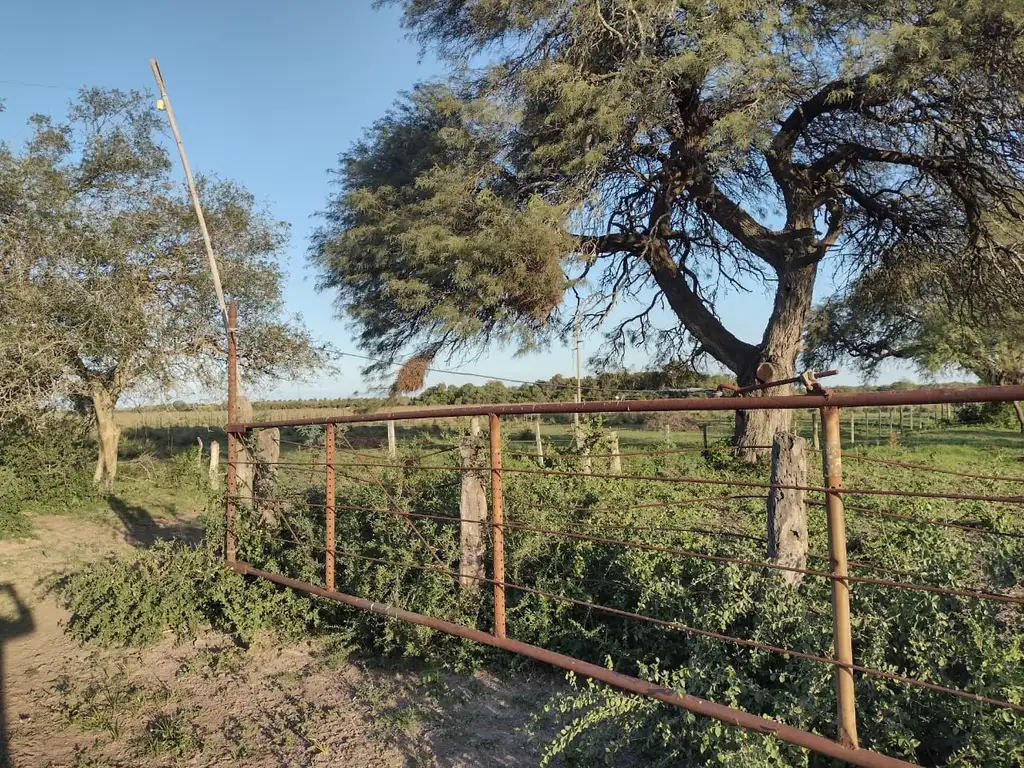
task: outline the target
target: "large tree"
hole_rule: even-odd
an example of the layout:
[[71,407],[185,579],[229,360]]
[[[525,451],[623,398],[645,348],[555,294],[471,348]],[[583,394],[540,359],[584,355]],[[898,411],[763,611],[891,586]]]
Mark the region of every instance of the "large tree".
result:
[[[419,86],[341,157],[337,183],[311,251],[324,288],[337,290],[339,308],[356,322],[362,347],[389,362],[409,353],[459,352],[499,339],[529,348],[565,326],[563,300],[589,290],[599,295],[586,314],[592,328],[600,324],[612,304],[636,302],[636,313],[607,329],[610,353],[640,344],[673,358],[685,352],[712,357],[749,385],[762,365],[770,378],[793,375],[818,271],[827,256],[852,274],[924,248],[937,259],[1013,259],[993,241],[982,210],[1000,205],[1011,218],[1020,215],[1024,125],[1024,6],[1005,0],[722,0],[383,0],[403,7],[405,23],[417,38],[452,64],[449,81]],[[770,291],[775,298],[760,341],[741,340],[714,308],[722,287]],[[766,445],[787,414],[755,412],[737,419],[740,444]],[[659,330],[652,319],[665,306],[678,324]]]
[[[0,353],[0,377],[38,378],[37,405],[45,405],[45,396],[59,394],[96,422],[98,437],[97,483],[109,489],[115,479],[120,431],[115,419],[115,408],[123,395],[195,390],[221,380],[225,362],[224,328],[209,277],[202,241],[184,188],[171,179],[168,154],[159,141],[158,116],[148,95],[87,89],[71,107],[66,122],[34,116],[31,137],[19,153],[0,145],[0,281]],[[202,179],[199,184],[226,291],[240,301],[240,362],[250,381],[262,375],[285,375],[317,364],[320,352],[296,318],[284,314],[278,258],[286,239],[286,227],[263,212],[249,193],[234,183]],[[47,363],[37,372],[31,364]]]

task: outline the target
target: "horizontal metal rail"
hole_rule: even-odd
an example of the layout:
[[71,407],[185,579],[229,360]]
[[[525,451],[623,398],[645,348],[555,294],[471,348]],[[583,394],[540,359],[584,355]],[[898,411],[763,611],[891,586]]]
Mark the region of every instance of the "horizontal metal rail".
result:
[[228,424],[224,429],[230,433],[239,433],[254,429],[334,424],[345,424],[493,415],[506,416],[548,414],[633,413],[683,411],[711,411],[792,410],[828,407],[857,407],[1000,402],[1024,399],[1024,385],[958,388],[942,388],[872,392],[742,397],[696,398],[676,398],[645,401],[598,401],[586,403],[524,403],[434,407],[420,409],[357,414],[341,414],[334,416]]
[[525,656],[594,679],[630,693],[651,697],[668,704],[798,746],[864,768],[913,768],[913,764],[864,749],[849,749],[828,738],[747,712],[684,693],[536,646],[507,638],[501,638],[473,628],[336,591],[332,591],[278,574],[261,570],[245,562],[238,561],[229,565],[237,573],[254,575],[299,591],[335,601],[363,610],[426,627]]

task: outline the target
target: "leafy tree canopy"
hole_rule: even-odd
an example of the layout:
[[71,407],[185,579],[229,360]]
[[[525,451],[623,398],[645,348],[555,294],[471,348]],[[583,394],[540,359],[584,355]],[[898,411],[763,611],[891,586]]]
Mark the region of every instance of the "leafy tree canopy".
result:
[[[22,408],[46,405],[46,394],[63,394],[97,421],[110,465],[97,473],[112,481],[118,433],[112,422],[113,408],[125,393],[181,391],[220,381],[225,366],[224,329],[210,281],[202,242],[186,192],[171,179],[168,153],[159,143],[158,117],[149,98],[137,92],[84,90],[62,123],[45,116],[32,117],[33,134],[19,153],[0,144],[0,354],[0,379],[34,379],[38,385],[18,401]],[[284,313],[278,260],[288,231],[258,206],[252,195],[235,183],[204,178],[198,182],[227,292],[240,300],[240,362],[252,378],[305,371],[319,362],[320,352],[298,320]]]
[[[636,302],[638,313],[609,331],[610,354],[636,344],[678,355],[681,348],[710,355],[747,381],[764,360],[786,373],[794,366],[818,265],[829,253],[852,273],[926,251],[934,260],[1014,259],[996,243],[981,211],[998,205],[1012,218],[1020,214],[1024,7],[1008,0],[842,0],[728,0],[713,4],[683,0],[390,0],[403,8],[410,33],[451,62],[451,79],[417,87],[340,158],[337,184],[311,252],[324,288],[336,290],[339,307],[355,321],[363,348],[389,360],[408,353],[468,350],[497,339],[529,349],[565,326],[559,307],[570,288],[600,294],[587,319],[597,326],[613,303]],[[758,343],[740,340],[714,312],[715,298],[724,286],[775,292],[774,310]],[[650,313],[661,305],[675,313],[679,325],[656,329]]]

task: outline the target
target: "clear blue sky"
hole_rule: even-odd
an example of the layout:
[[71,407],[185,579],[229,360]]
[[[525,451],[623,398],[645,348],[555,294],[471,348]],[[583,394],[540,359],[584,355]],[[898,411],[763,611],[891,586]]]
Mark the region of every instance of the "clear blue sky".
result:
[[[313,332],[345,351],[355,351],[344,323],[333,316],[330,297],[313,291],[314,276],[305,267],[305,251],[315,212],[322,208],[329,192],[327,172],[338,155],[405,90],[442,72],[439,64],[404,37],[395,8],[373,11],[370,0],[283,2],[225,0],[163,4],[132,2],[52,0],[48,3],[5,3],[0,18],[5,33],[0,55],[0,93],[7,110],[0,114],[0,139],[15,144],[26,136],[25,119],[34,112],[60,115],[79,86],[154,89],[148,59],[159,59],[193,168],[240,181],[293,228],[286,261],[288,307],[301,313]],[[529,380],[572,371],[571,356],[564,347],[540,354],[514,359],[511,350],[496,350],[467,366],[467,370]],[[757,342],[771,306],[766,295],[727,296],[719,309],[737,335]],[[282,397],[343,396],[364,388],[357,361],[344,359],[340,374],[302,385],[280,385],[273,393]],[[474,380],[434,374],[427,382]],[[600,339],[586,340],[584,356],[597,347]],[[627,361],[632,368],[642,367],[644,359],[636,355]],[[883,381],[907,374],[890,369],[882,377]],[[851,384],[857,376],[843,375]]]

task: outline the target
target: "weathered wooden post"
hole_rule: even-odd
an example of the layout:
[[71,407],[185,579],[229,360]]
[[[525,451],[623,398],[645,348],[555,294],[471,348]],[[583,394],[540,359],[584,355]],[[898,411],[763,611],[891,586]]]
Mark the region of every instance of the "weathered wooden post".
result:
[[390,419],[387,423],[388,454],[391,459],[395,458],[397,454],[395,427],[395,421]]
[[325,493],[325,586],[327,590],[334,591],[335,587],[336,539],[336,524],[335,513],[336,509],[335,468],[335,424],[327,424],[325,430],[325,462],[326,470]]
[[209,488],[214,491],[219,490],[220,486],[219,461],[220,455],[220,447],[218,441],[211,441],[210,446],[210,451],[209,470],[208,474],[209,480]]
[[460,588],[478,588],[485,575],[484,564],[485,543],[484,528],[487,518],[487,501],[482,470],[481,442],[478,435],[470,434],[460,438],[459,447],[462,468],[460,494],[460,558],[459,562]]
[[197,468],[201,471],[203,463],[203,457],[204,445],[203,441],[201,437],[197,436],[198,449],[197,458]]
[[535,420],[535,434],[536,456],[538,465],[542,467],[544,466],[544,451],[541,430],[541,417],[538,413]]
[[[773,441],[771,460],[771,487],[767,502],[767,555],[769,560],[779,565],[797,568],[806,568],[808,547],[807,523],[804,491],[780,486],[794,486],[803,487],[807,485],[806,440],[791,433],[778,432]],[[792,586],[799,584],[803,579],[803,574],[793,571],[777,571],[784,582]]]
[[[255,459],[241,435],[250,435],[250,432],[245,432],[240,435],[236,435],[237,489],[238,500],[251,504],[253,499],[255,470]],[[236,398],[236,419],[238,423],[249,423],[253,421],[253,408],[248,398],[240,394]]]
[[709,425],[706,423],[702,423],[701,426],[703,442],[703,447],[704,451],[708,451],[709,447],[708,434],[708,429]]
[[811,410],[811,417],[812,446],[816,450],[820,449],[819,435],[818,418],[817,410]]
[[854,446],[856,441],[855,438],[855,410],[851,408],[850,419],[850,445]]
[[622,474],[622,467],[619,440],[617,432],[611,430],[608,434],[608,441],[610,457],[609,470],[611,474]]
[[489,416],[489,434],[491,467],[492,543],[494,591],[494,633],[500,640],[506,637],[503,529],[503,494],[501,460],[501,443],[500,418],[492,412]]
[[832,582],[833,640],[835,659],[846,666],[835,666],[835,674],[837,701],[838,741],[849,748],[858,748],[853,671],[849,665],[853,665],[852,638],[844,506],[841,494],[842,482],[842,469],[839,408],[824,406],[821,410],[824,438],[824,446],[822,455],[824,484],[827,489],[826,501],[827,530]]
[[593,470],[593,464],[591,456],[591,448],[584,431],[582,424],[574,424],[573,429],[575,445],[581,461],[581,468],[584,473],[591,473]]

